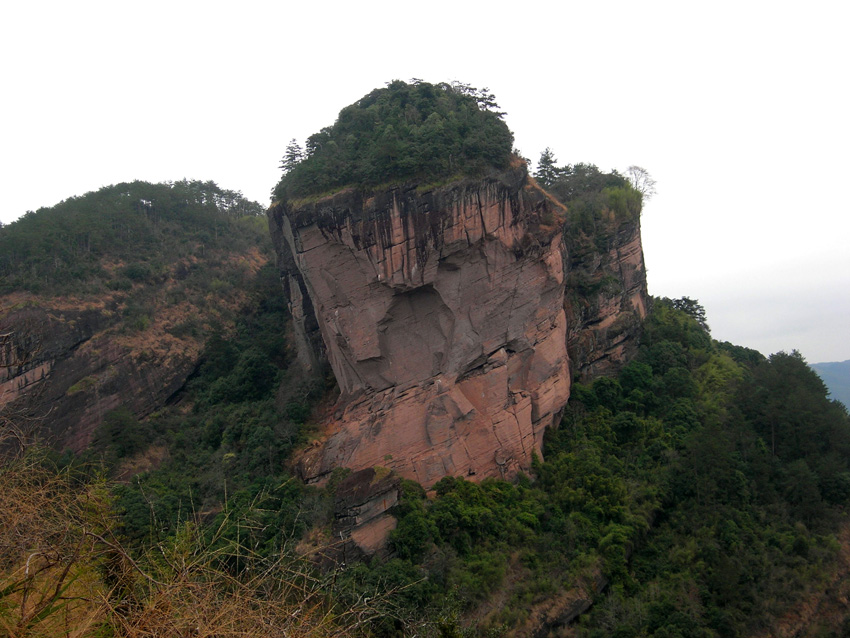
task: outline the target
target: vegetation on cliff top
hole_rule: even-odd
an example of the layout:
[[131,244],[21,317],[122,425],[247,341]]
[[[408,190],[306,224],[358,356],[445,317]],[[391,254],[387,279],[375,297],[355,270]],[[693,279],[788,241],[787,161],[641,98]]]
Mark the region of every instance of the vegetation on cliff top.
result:
[[558,166],[551,150],[547,148],[541,155],[534,177],[541,186],[567,206],[570,214],[567,232],[571,234],[582,233],[592,236],[597,233],[597,221],[610,217],[619,222],[639,220],[644,199],[650,197],[649,190],[645,193],[635,186],[636,182],[614,170],[604,174],[596,165],[584,163]]
[[[847,525],[845,509],[850,503],[850,420],[844,407],[828,400],[823,385],[797,353],[763,356],[752,350],[712,340],[703,309],[694,300],[657,300],[646,322],[639,354],[617,377],[576,385],[561,426],[547,433],[542,461],[514,483],[445,477],[429,499],[418,485],[406,481],[391,542],[395,556],[319,571],[295,557],[305,531],[320,539],[330,525],[333,482],[325,491],[302,485],[287,468],[292,449],[307,438],[306,422],[323,390],[292,371],[284,331],[288,316],[274,268],[266,266],[239,283],[247,303],[229,329],[211,329],[199,368],[175,406],[166,406],[141,423],[125,408],[108,414],[87,456],[99,473],[68,455],[52,455],[60,470],[35,454],[0,461],[0,629],[10,635],[92,635],[265,635],[271,628],[292,635],[370,635],[497,636],[540,626],[547,605],[582,584],[596,600],[576,629],[578,636],[736,637],[765,629],[807,589],[823,588],[833,569],[838,525]],[[255,241],[258,207],[205,184],[151,185],[137,182],[79,197],[0,229],[0,274],[6,290],[142,289],[162,274],[162,254],[202,260],[237,241]],[[295,145],[276,196],[293,197],[340,187],[481,171],[509,159],[510,133],[493,110],[492,96],[464,87],[401,82],[372,93],[342,112],[338,123],[310,138],[306,158]],[[641,196],[622,176],[579,163],[556,175],[546,186],[568,205],[572,216],[571,254],[601,248],[611,224],[638,219]],[[148,470],[125,480],[152,449],[161,456]],[[210,287],[234,286],[204,269]],[[489,132],[469,146],[465,131]],[[337,167],[351,171],[337,180]]]
[[491,93],[462,84],[432,84],[417,80],[407,83],[396,79],[382,89],[376,89],[340,112],[336,122],[308,138],[304,153],[293,139],[281,163],[285,173],[273,192],[273,199],[295,199],[348,186],[369,187],[418,179],[431,182],[456,175],[477,175],[492,167],[505,168],[509,163],[514,137],[502,119]]

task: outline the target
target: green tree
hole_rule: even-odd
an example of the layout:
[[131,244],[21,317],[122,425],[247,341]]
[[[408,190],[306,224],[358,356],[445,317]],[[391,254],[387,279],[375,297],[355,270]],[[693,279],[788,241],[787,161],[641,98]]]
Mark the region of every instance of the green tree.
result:
[[547,188],[553,185],[556,180],[562,172],[557,166],[557,161],[551,149],[548,146],[541,154],[538,162],[537,169],[534,173],[535,178],[542,187]]
[[[324,128],[307,139],[305,156],[298,163],[284,163],[285,172],[272,195],[277,199],[303,197],[351,186],[366,189],[391,183],[421,180],[431,182],[455,176],[479,176],[491,168],[504,169],[509,165],[514,136],[503,122],[492,94],[467,85],[431,84],[417,80],[412,85],[395,79],[383,89],[377,89],[342,110],[333,126]],[[293,158],[298,156],[294,147]]]
[[705,310],[703,306],[699,304],[698,300],[695,300],[688,297],[677,298],[672,300],[672,304],[674,308],[687,314],[694,319],[697,323],[707,334],[711,331],[707,323]]
[[298,164],[304,159],[304,151],[295,138],[291,139],[286,148],[285,153],[281,161],[280,167],[286,175],[288,173]]

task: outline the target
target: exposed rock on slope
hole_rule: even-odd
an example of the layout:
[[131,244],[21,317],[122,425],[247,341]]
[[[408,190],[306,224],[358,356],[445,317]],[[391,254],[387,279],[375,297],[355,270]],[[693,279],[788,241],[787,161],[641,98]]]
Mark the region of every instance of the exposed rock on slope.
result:
[[400,497],[400,481],[398,476],[383,468],[367,468],[346,476],[335,489],[334,509],[335,515],[332,527],[335,545],[332,549],[337,559],[345,563],[378,553],[385,549],[387,535],[396,525],[396,519],[387,515],[388,510],[398,504]]
[[606,243],[601,249],[589,237],[571,236],[566,240],[570,259],[566,296],[566,304],[568,323],[568,347],[574,376],[585,379],[614,374],[636,353],[641,320],[647,315],[648,295],[639,221],[618,221],[612,217],[606,221],[600,220],[601,228],[597,231]]
[[36,305],[14,310],[2,318],[3,329],[15,332],[23,327],[35,348],[24,365],[0,371],[0,405],[21,402],[20,408],[37,420],[44,420],[49,438],[59,446],[81,451],[89,444],[93,432],[108,412],[124,405],[141,418],[163,404],[170,394],[179,389],[195,365],[198,348],[186,348],[184,344],[161,358],[135,352],[112,338],[107,329],[116,323],[108,311],[81,308],[77,309]]
[[446,475],[505,476],[529,468],[533,452],[541,450],[543,430],[557,418],[570,393],[564,305],[564,269],[566,258],[561,233],[564,209],[528,180],[523,166],[487,179],[419,193],[414,190],[394,189],[367,198],[353,191],[294,208],[283,202],[270,210],[270,224],[302,345],[304,366],[311,367],[325,354],[342,389],[335,416],[328,424],[324,440],[305,456],[300,466],[307,480],[317,480],[337,466],[360,468],[382,465],[429,486]]
[[[188,377],[197,367],[210,321],[219,321],[228,313],[235,313],[247,297],[241,291],[206,299],[189,293],[176,273],[187,266],[181,262],[174,266],[174,275],[152,284],[137,285],[137,289],[128,293],[114,293],[88,298],[41,297],[25,293],[16,293],[0,297],[0,334],[9,334],[9,349],[0,353],[0,409],[13,410],[21,422],[39,426],[39,433],[57,447],[81,451],[89,445],[97,428],[110,411],[124,406],[140,419],[160,408],[183,387]],[[246,253],[226,256],[235,270],[255,273],[266,261],[266,257],[254,247]],[[132,294],[149,295],[145,318],[141,325],[131,327],[123,311],[133,299]],[[4,356],[14,365],[2,366]],[[191,323],[192,330],[182,328]]]

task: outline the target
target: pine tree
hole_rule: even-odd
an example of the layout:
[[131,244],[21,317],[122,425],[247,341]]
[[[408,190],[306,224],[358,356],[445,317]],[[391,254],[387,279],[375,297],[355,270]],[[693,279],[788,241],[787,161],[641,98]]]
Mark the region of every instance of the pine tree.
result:
[[289,173],[294,167],[304,159],[304,152],[303,150],[294,137],[288,144],[283,158],[280,167],[285,174]]
[[534,176],[538,183],[545,188],[550,187],[557,179],[561,171],[556,165],[557,162],[551,149],[548,146],[541,154]]

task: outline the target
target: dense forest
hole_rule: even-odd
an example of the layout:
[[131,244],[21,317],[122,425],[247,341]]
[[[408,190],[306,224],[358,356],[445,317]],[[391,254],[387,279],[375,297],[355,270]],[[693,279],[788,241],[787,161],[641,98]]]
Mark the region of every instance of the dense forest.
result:
[[[18,290],[51,294],[97,294],[109,289],[128,289],[132,283],[161,276],[164,265],[178,258],[212,249],[237,249],[262,240],[255,222],[263,220],[264,210],[262,206],[243,197],[241,193],[222,189],[215,182],[184,181],[156,184],[138,181],[108,186],[81,196],[67,199],[54,206],[28,212],[18,220],[0,228],[0,294]],[[122,263],[122,269],[114,273],[110,265]]]
[[[259,277],[235,335],[211,337],[202,371],[187,389],[193,410],[168,410],[142,424],[120,409],[110,415],[86,458],[34,451],[3,466],[4,490],[67,490],[63,503],[30,510],[30,495],[4,502],[4,538],[13,538],[22,515],[45,516],[95,554],[73,553],[75,579],[99,579],[97,586],[111,606],[128,586],[138,606],[164,606],[162,587],[144,579],[208,579],[219,587],[205,604],[245,584],[240,576],[274,567],[286,582],[307,578],[322,609],[355,609],[368,591],[372,600],[362,611],[370,634],[499,635],[523,628],[550,597],[583,587],[595,602],[576,627],[579,636],[744,636],[766,629],[783,610],[830,581],[850,491],[850,423],[844,407],[827,399],[824,385],[797,352],[764,357],[752,350],[711,340],[699,305],[691,300],[657,299],[646,325],[639,356],[616,377],[576,386],[561,425],[547,436],[543,459],[516,481],[443,479],[429,498],[416,483],[406,482],[391,539],[393,558],[345,566],[323,576],[302,562],[296,549],[306,533],[329,525],[334,481],[324,489],[305,487],[284,469],[289,451],[309,435],[309,410],[323,390],[290,377],[280,329],[286,315],[267,271]],[[114,483],[127,459],[159,446],[167,449],[166,459],[157,469]],[[0,603],[34,583],[4,579]],[[4,569],[13,569],[23,547],[3,545]],[[35,625],[60,616],[58,597]],[[0,605],[3,623],[15,620],[15,606]],[[55,530],[47,543],[72,541]],[[177,605],[168,613],[187,614],[186,608]],[[167,563],[155,557],[169,551]]]

